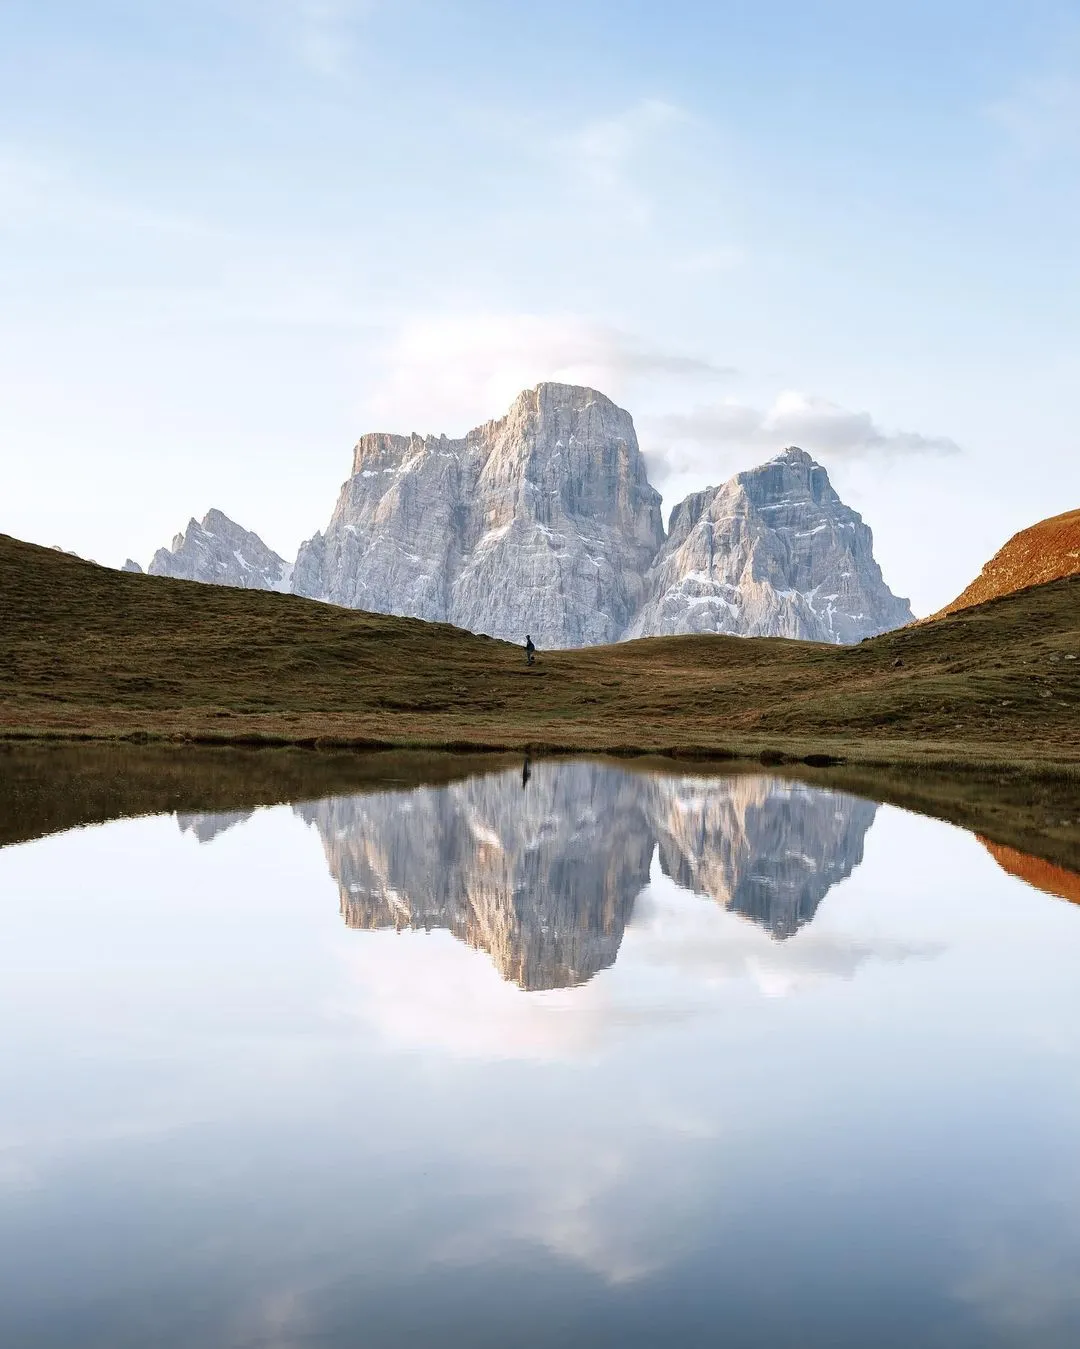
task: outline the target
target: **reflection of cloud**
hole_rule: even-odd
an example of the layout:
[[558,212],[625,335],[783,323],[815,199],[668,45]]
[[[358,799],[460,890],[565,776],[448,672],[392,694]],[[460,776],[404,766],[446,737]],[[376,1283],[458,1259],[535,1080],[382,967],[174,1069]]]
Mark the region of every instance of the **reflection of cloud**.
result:
[[707,986],[747,978],[767,997],[785,996],[820,983],[839,979],[848,981],[869,962],[895,963],[935,957],[942,948],[931,944],[909,944],[882,937],[859,937],[822,927],[820,921],[782,942],[775,941],[760,927],[689,896],[672,885],[654,882],[638,901],[632,922],[627,928],[621,960],[668,971],[682,987],[688,984]]
[[595,996],[580,988],[527,994],[502,979],[483,954],[459,943],[445,932],[366,932],[348,951],[347,962],[354,981],[354,997],[341,1010],[373,1025],[388,1043],[439,1050],[462,1058],[539,1060],[572,1059],[588,1053],[596,1043]]
[[[514,1149],[497,1147],[488,1160],[493,1168],[509,1173],[502,1207],[490,1211],[486,1222],[443,1239],[430,1254],[439,1262],[464,1265],[486,1263],[501,1254],[511,1242],[536,1245],[595,1274],[610,1285],[629,1284],[665,1266],[672,1248],[657,1232],[658,1209],[641,1190],[645,1169],[628,1141],[621,1139],[574,1138],[563,1131],[553,1138],[542,1168],[524,1164]],[[663,1207],[680,1208],[682,1200],[662,1181],[656,1200]]]
[[715,1200],[700,1184],[701,1145],[713,1152],[719,1135],[714,1124],[706,1131],[683,1128],[678,1117],[660,1103],[637,1113],[632,1129],[613,1129],[606,1114],[583,1117],[576,1128],[556,1128],[545,1138],[542,1166],[532,1151],[523,1152],[517,1128],[494,1129],[475,1145],[483,1149],[483,1168],[496,1179],[501,1203],[488,1209],[482,1220],[441,1239],[431,1250],[431,1259],[447,1264],[476,1265],[500,1259],[512,1244],[537,1246],[590,1272],[609,1285],[628,1285],[662,1270],[681,1250],[680,1236]]
[[908,944],[884,937],[850,935],[836,930],[805,928],[781,944],[755,924],[681,889],[659,874],[638,898],[616,965],[581,987],[527,993],[502,979],[483,956],[441,933],[371,932],[347,952],[354,990],[340,1010],[369,1024],[389,1043],[429,1049],[463,1058],[572,1061],[590,1058],[624,1037],[714,1015],[726,984],[747,980],[767,997],[787,996],[827,981],[851,979],[868,963],[934,958],[942,948],[929,944]]
[[976,1269],[956,1286],[953,1296],[975,1308],[984,1322],[1009,1335],[1011,1344],[1076,1343],[1073,1337],[1080,1319],[1080,1271],[1074,1255],[1080,1247],[1080,1228],[1073,1213],[1061,1207],[1062,1227],[1055,1225],[1049,1232],[1026,1233],[1024,1239],[993,1238],[976,1257]]

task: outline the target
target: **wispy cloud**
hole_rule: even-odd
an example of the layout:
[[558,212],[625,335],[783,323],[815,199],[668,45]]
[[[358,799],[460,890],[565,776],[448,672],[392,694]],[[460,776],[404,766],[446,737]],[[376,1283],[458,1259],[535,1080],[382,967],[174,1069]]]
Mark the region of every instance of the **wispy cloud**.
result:
[[673,130],[691,124],[694,119],[686,110],[660,98],[646,98],[622,112],[590,121],[568,134],[557,138],[553,147],[560,161],[586,191],[610,209],[618,209],[643,224],[652,217],[654,204],[643,180],[648,160],[669,141]]
[[1025,81],[1008,96],[991,104],[987,110],[988,116],[1001,127],[1014,151],[1027,160],[1039,160],[1064,150],[1072,152],[1080,150],[1080,80],[1071,74],[1053,73]]
[[191,216],[155,207],[93,179],[62,159],[35,154],[18,146],[0,144],[0,225],[37,227],[51,223],[60,224],[68,232],[87,232],[95,229],[171,235],[219,237],[220,231]]
[[590,385],[619,400],[648,380],[721,380],[734,372],[701,356],[660,347],[619,329],[570,314],[558,315],[484,313],[415,317],[397,331],[384,354],[382,373],[368,406],[391,428],[460,432],[482,420],[502,413],[519,391],[544,380]]
[[690,411],[652,417],[646,424],[648,438],[655,447],[649,455],[660,477],[696,468],[703,451],[712,456],[718,451],[736,450],[747,453],[773,453],[788,445],[797,445],[812,453],[835,458],[852,458],[871,455],[956,454],[961,448],[949,437],[902,430],[887,431],[868,412],[850,410],[827,400],[795,391],[785,391],[765,410],[732,400],[699,406]]
[[251,9],[258,22],[265,24],[305,67],[318,76],[329,79],[340,77],[347,71],[357,50],[359,25],[372,11],[376,0],[270,0]]

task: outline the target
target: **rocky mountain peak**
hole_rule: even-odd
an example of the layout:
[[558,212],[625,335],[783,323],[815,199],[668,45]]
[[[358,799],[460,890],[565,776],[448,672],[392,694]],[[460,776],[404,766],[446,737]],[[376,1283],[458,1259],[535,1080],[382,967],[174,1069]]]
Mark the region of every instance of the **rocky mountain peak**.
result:
[[255,534],[244,529],[218,509],[210,509],[201,522],[191,518],[186,530],[173,537],[171,549],[158,549],[148,568],[149,574],[210,583],[265,590],[289,590],[292,568]]
[[912,620],[909,604],[887,589],[873,555],[871,533],[857,513],[844,505],[832,486],[826,470],[801,448],[789,447],[768,462],[741,473],[722,486],[694,494],[672,512],[670,535],[646,577],[647,600],[629,629],[629,636],[670,635],[686,632],[715,632],[755,636],[782,636],[835,643],[851,642]]
[[638,636],[712,632],[850,642],[911,620],[910,608],[886,587],[873,555],[870,530],[838,497],[824,468],[799,446],[789,446],[767,462],[687,498],[674,507],[665,540],[659,494],[650,486],[631,415],[595,388],[545,381],[518,394],[504,416],[476,427],[462,437],[368,432],[355,443],[351,470],[328,526],[301,545],[294,568],[219,511],[211,511],[155,555],[151,572],[225,584],[281,589],[344,606],[450,623],[520,643],[528,632],[542,649],[597,644]]
[[473,429],[463,439],[375,434],[362,437],[354,452],[354,473],[344,485],[329,527],[300,549],[293,584],[298,593],[345,605],[451,623],[520,642],[528,631],[541,647],[565,647],[617,640],[641,601],[643,575],[663,538],[659,496],[649,484],[630,414],[592,389],[548,382],[520,394],[504,417]]

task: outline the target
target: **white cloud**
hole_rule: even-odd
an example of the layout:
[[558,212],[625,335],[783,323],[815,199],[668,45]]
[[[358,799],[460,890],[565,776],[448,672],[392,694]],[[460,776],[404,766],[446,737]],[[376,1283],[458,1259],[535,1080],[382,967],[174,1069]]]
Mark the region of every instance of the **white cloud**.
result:
[[97,232],[109,237],[120,231],[141,236],[147,234],[209,238],[221,237],[220,232],[190,215],[159,209],[86,175],[63,158],[34,154],[17,145],[0,144],[0,225],[36,229],[43,225],[60,226],[64,231],[79,234]]
[[992,104],[987,110],[989,117],[1001,127],[1013,149],[1025,159],[1037,160],[1064,149],[1080,149],[1080,81],[1070,75],[1056,73],[1030,79],[1018,87],[1011,95]]
[[623,331],[572,314],[558,315],[484,313],[468,315],[420,316],[402,325],[383,356],[381,375],[367,404],[368,412],[383,421],[383,429],[462,432],[484,420],[502,414],[520,391],[546,380],[588,385],[621,402],[646,380],[717,380],[733,372],[704,358],[651,345]]
[[774,454],[786,446],[795,445],[825,457],[848,459],[871,455],[956,454],[960,447],[949,437],[882,428],[869,412],[851,410],[822,398],[786,390],[765,411],[731,399],[697,407],[693,410],[652,417],[645,423],[650,461],[660,478],[697,470],[703,463],[729,451],[755,455]]
[[315,74],[327,78],[336,78],[344,73],[355,50],[356,40],[356,24],[370,13],[374,0],[272,0],[271,4],[252,9],[252,13],[258,22],[267,24],[272,35],[295,55],[300,62]]
[[666,141],[672,128],[692,122],[692,117],[685,110],[659,98],[647,98],[619,114],[591,121],[570,134],[557,139],[553,147],[560,160],[589,192],[599,198],[608,210],[617,209],[643,225],[652,217],[652,202],[641,181],[643,160]]

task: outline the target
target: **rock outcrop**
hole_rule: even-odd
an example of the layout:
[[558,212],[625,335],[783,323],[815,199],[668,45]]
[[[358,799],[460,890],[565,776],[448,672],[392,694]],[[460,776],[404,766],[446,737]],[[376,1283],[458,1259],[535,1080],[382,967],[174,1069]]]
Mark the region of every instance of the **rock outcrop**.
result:
[[984,566],[979,576],[954,601],[932,617],[939,618],[1023,589],[1080,573],[1080,508],[1042,521],[1014,535]]
[[649,484],[630,415],[601,394],[586,388],[547,383],[520,394],[506,416],[469,432],[464,439],[366,434],[355,447],[352,477],[344,485],[329,527],[300,549],[292,583],[297,593],[347,606],[440,621],[520,642],[527,631],[542,649],[616,641],[631,621],[643,598],[643,576],[663,540],[660,496]]
[[872,534],[857,513],[845,506],[832,487],[825,469],[799,448],[791,447],[764,465],[736,476],[723,486],[692,494],[672,511],[669,536],[646,577],[646,601],[625,635],[633,637],[687,633],[725,633],[743,636],[777,636],[846,644],[912,621],[911,606],[891,593],[872,554]]
[[796,447],[716,488],[693,494],[674,508],[665,540],[659,495],[649,484],[630,415],[596,390],[547,382],[520,394],[505,417],[472,430],[462,439],[371,433],[359,439],[330,524],[301,546],[294,567],[216,510],[156,554],[149,572],[214,583],[282,590],[348,607],[440,622],[519,642],[529,633],[541,649],[585,646],[641,636],[710,633],[851,642],[912,620],[909,604],[890,592],[874,559],[870,529],[836,495],[823,468]]
[[289,591],[292,568],[255,534],[245,530],[218,510],[211,509],[200,523],[193,518],[185,531],[174,536],[171,549],[160,548],[149,565],[149,574],[252,589]]
[[139,563],[129,557],[125,561],[121,569],[124,572],[139,574],[143,574],[143,568]]

